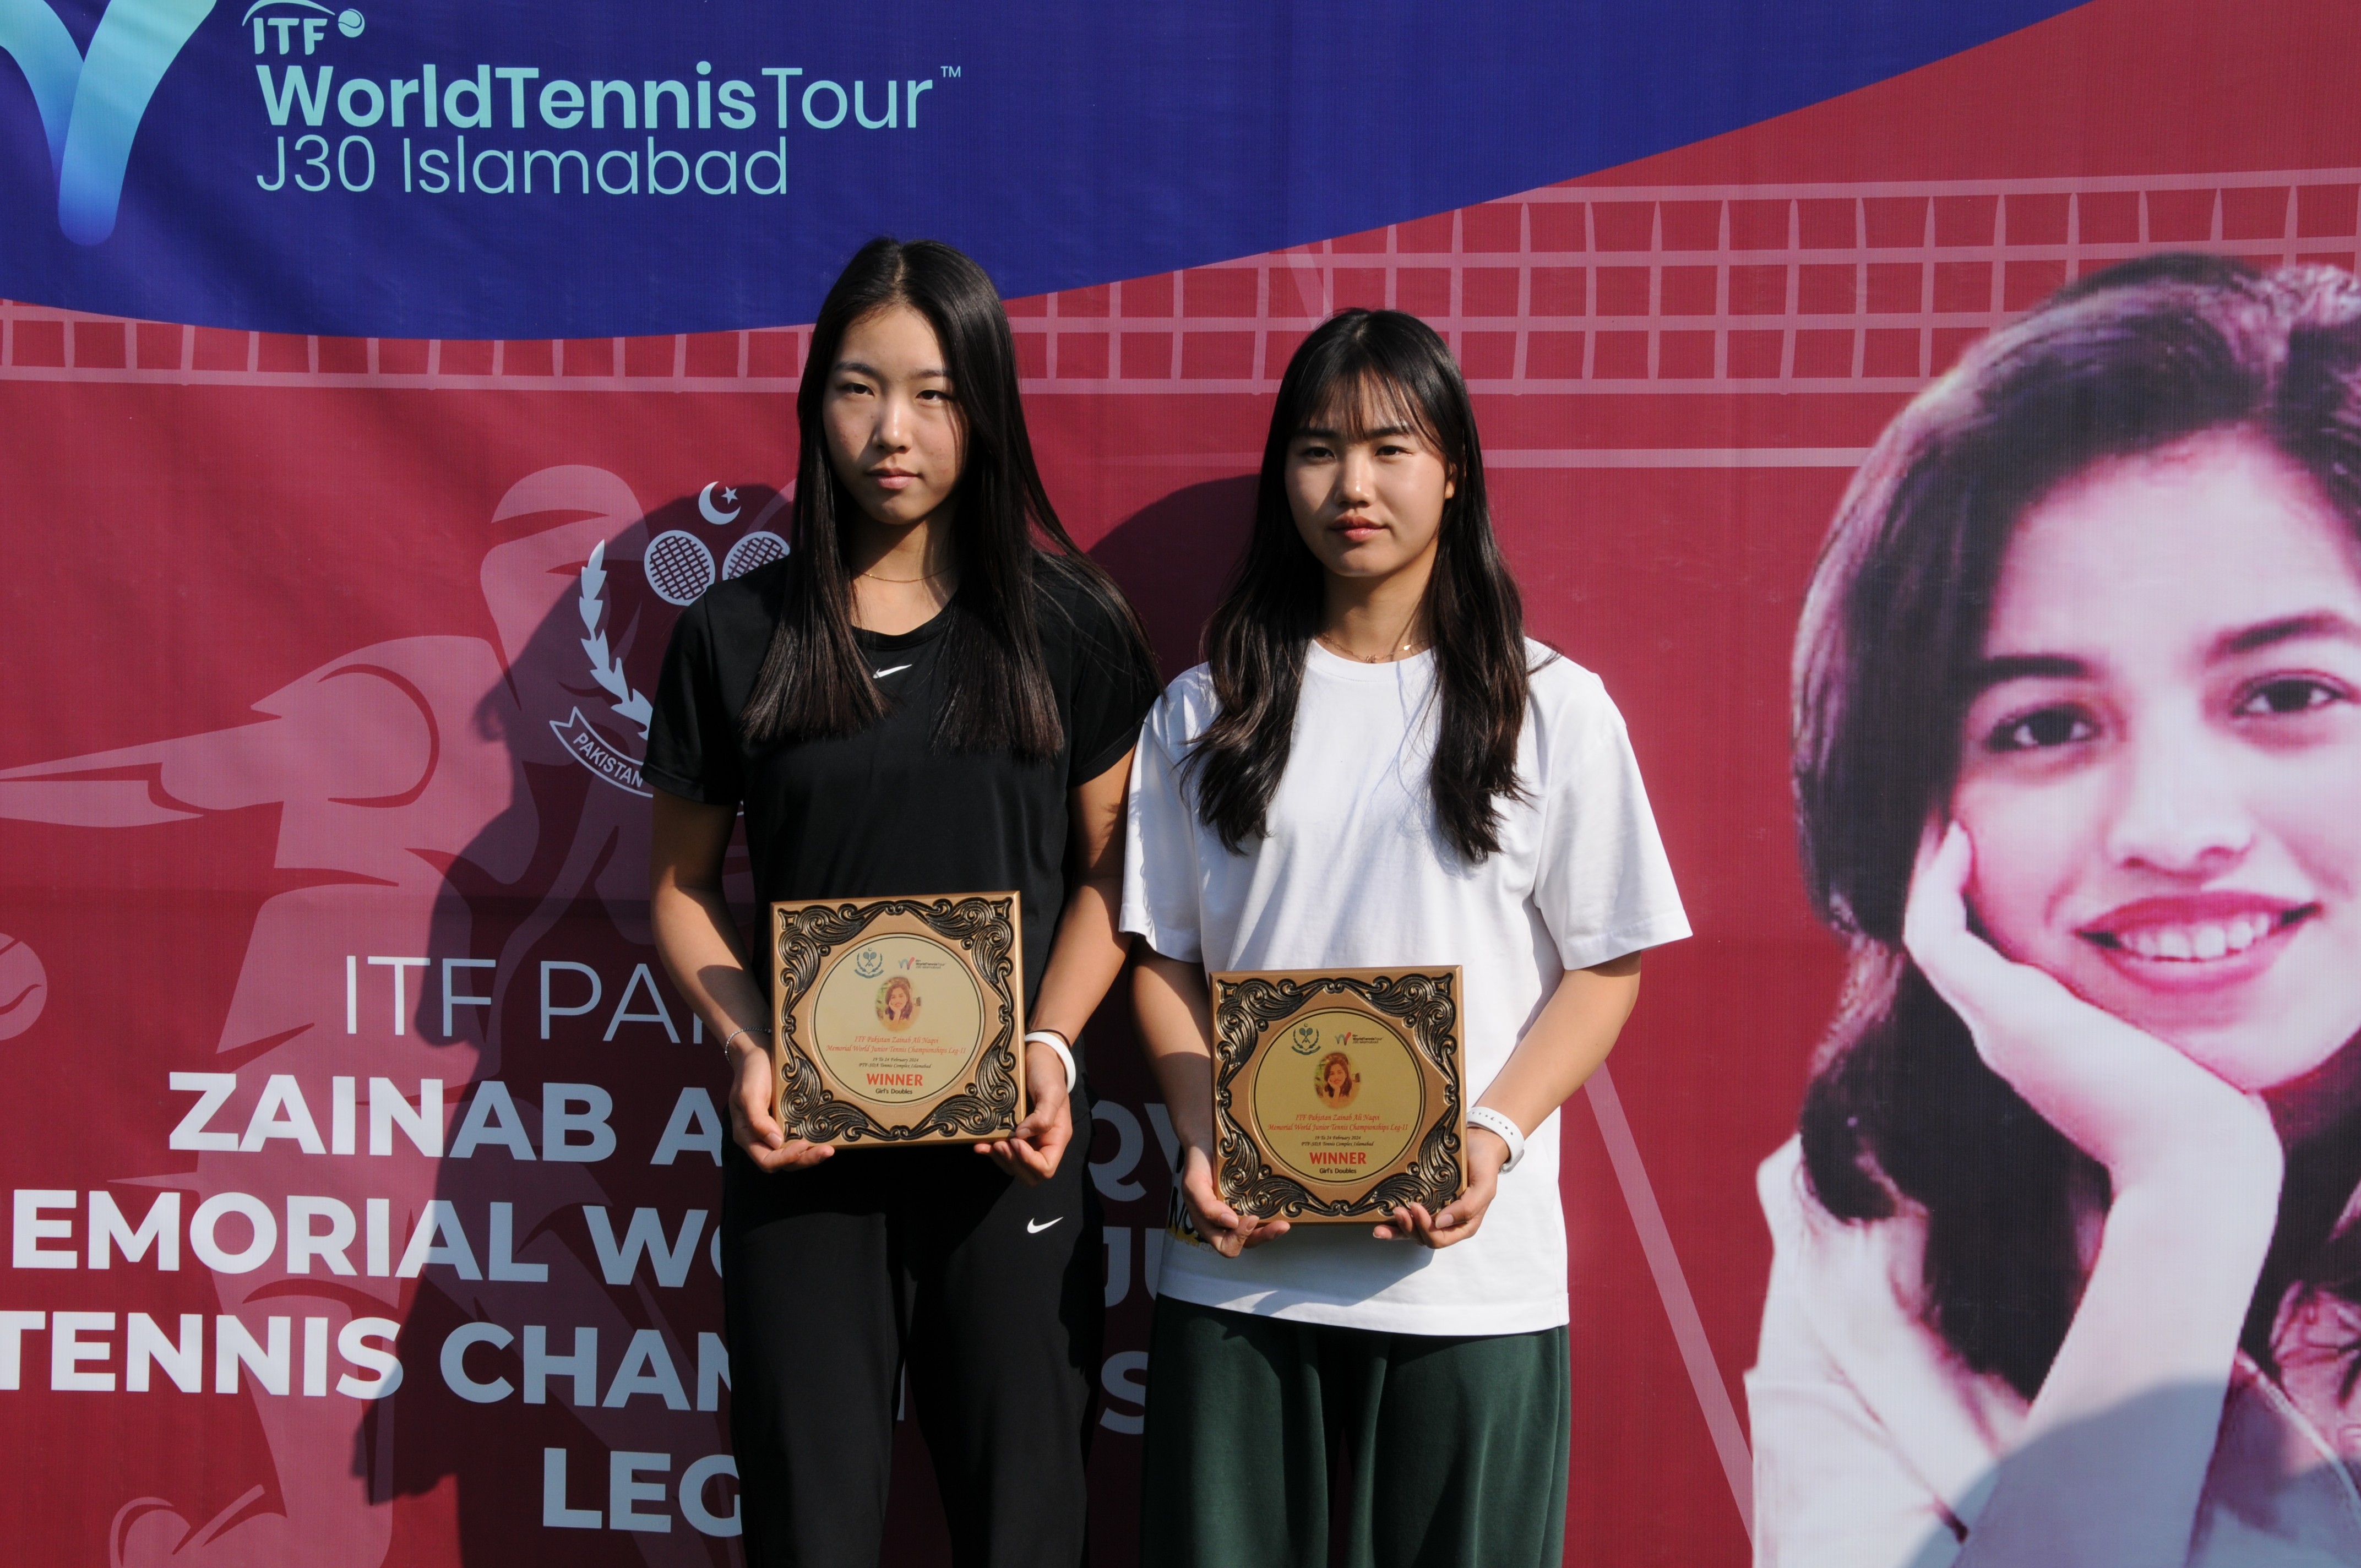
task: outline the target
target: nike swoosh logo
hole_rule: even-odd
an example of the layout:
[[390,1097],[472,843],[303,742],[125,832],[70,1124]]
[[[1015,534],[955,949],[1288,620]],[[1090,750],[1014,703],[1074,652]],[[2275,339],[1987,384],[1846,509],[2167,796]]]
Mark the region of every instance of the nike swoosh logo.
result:
[[1028,1222],[1027,1227],[1028,1234],[1039,1234],[1060,1223],[1065,1216],[1060,1216],[1043,1223]]
[[906,663],[884,669],[873,671],[873,678],[881,679],[912,667],[910,663]]

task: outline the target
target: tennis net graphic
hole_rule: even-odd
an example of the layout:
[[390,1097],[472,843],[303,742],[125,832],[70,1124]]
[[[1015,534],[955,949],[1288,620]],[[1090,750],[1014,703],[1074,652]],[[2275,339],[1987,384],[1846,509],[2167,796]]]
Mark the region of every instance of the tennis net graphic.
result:
[[[1443,330],[1479,394],[1909,390],[1949,365],[1966,344],[2070,280],[2112,262],[2164,247],[2214,249],[2272,266],[2301,259],[2353,269],[2361,237],[2361,169],[2171,177],[1665,188],[1569,183],[1341,238],[1196,269],[1009,302],[1027,393],[1269,393],[1294,346],[1326,313],[1351,305],[1406,309]],[[796,327],[643,338],[475,341],[302,336],[148,323],[0,302],[0,378],[640,390],[793,391],[810,334]]]

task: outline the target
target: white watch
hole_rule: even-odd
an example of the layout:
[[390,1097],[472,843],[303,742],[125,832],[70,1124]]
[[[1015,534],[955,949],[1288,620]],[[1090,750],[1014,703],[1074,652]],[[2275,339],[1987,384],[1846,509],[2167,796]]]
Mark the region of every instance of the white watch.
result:
[[1477,1105],[1467,1111],[1466,1119],[1471,1127],[1480,1126],[1500,1137],[1508,1148],[1509,1156],[1501,1168],[1504,1173],[1514,1169],[1524,1156],[1526,1146],[1525,1136],[1513,1119],[1503,1113],[1488,1106]]
[[1065,1071],[1067,1091],[1070,1094],[1075,1090],[1078,1079],[1077,1064],[1069,1043],[1057,1031],[1037,1030],[1024,1036],[1025,1044],[1040,1043],[1049,1046],[1060,1059]]

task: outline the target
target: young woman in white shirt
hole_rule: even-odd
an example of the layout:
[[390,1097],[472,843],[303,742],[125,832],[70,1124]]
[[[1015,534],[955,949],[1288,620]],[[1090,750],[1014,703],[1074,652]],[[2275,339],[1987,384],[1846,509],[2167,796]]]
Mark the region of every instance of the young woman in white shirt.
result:
[[[1323,324],[1295,353],[1277,399],[1247,551],[1208,630],[1209,662],[1177,679],[1149,716],[1134,762],[1123,925],[1143,939],[1134,997],[1141,1032],[1183,1149],[1178,1180],[1202,1244],[1165,1249],[1151,1355],[1141,1515],[1144,1563],[1306,1568],[1329,1562],[1333,1485],[1347,1559],[1357,1563],[1556,1564],[1571,1440],[1565,1236],[1556,1180],[1557,1108],[1606,1056],[1637,997],[1640,951],[1688,932],[1620,718],[1595,675],[1523,636],[1519,595],[1491,531],[1472,406],[1446,345],[1428,326],[1401,313],[1349,311]],[[1257,1223],[1222,1203],[1213,1187],[1209,970],[1460,965],[1470,1130],[1466,1192],[1433,1212],[1412,1203],[1372,1227]]]

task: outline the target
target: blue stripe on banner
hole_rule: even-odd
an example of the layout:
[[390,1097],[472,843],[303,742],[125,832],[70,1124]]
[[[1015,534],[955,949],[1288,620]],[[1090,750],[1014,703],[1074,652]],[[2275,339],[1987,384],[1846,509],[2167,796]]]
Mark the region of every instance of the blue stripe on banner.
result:
[[1012,297],[1136,276],[1352,233],[1609,167],[1795,109],[1968,49],[2067,8],[2052,0],[1832,0],[1776,5],[1750,0],[1582,0],[1581,4],[1111,5],[1071,0],[989,10],[972,0],[793,7],[720,0],[491,6],[445,0],[0,0],[0,45],[22,71],[0,71],[0,296],[115,314],[295,333],[443,337],[598,336],[716,330],[808,320],[841,259],[874,232],[939,236],[977,254]]

